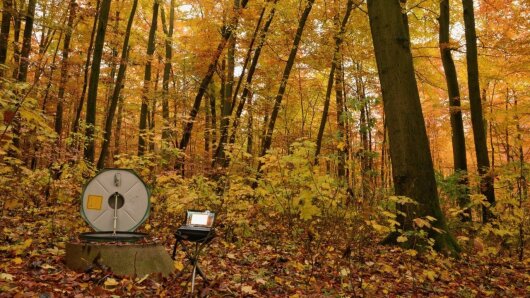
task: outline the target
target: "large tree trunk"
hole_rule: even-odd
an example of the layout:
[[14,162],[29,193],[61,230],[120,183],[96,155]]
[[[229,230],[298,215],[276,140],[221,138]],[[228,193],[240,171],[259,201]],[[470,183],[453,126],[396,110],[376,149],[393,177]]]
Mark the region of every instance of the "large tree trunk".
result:
[[[286,88],[287,84],[296,56],[306,22],[313,6],[314,0],[307,0],[306,6],[301,16],[289,56],[285,67],[277,94],[275,100],[272,112],[267,126],[267,130],[265,134],[260,154],[260,156],[264,156],[270,148],[272,143],[272,137],[275,126],[275,124]],[[261,162],[258,168],[258,173],[261,169],[262,163]]]
[[169,109],[169,82],[171,69],[172,49],[172,41],[174,25],[174,10],[175,0],[171,0],[169,10],[169,25],[168,27],[165,21],[165,14],[163,9],[161,15],[163,24],[164,32],[166,36],[165,43],[165,59],[163,77],[162,115],[163,119],[162,140],[163,146],[168,146],[171,144],[172,136],[172,131],[170,126]]
[[138,153],[139,156],[143,156],[146,149],[146,134],[148,113],[151,96],[150,92],[151,78],[152,59],[155,48],[155,38],[157,25],[159,2],[155,1],[153,5],[153,12],[151,25],[149,33],[147,49],[147,62],[145,67],[144,76],[144,82],[140,115],[139,130]]
[[[13,5],[12,0],[3,0],[3,8],[1,24],[0,29],[0,64],[5,64],[7,56],[8,44],[9,37],[11,25],[12,13]],[[0,76],[3,76],[4,69],[0,69]]]
[[138,0],[134,0],[132,6],[127,25],[121,54],[119,69],[111,99],[109,108],[105,123],[105,127],[102,147],[97,166],[98,169],[102,169],[105,165],[105,161],[107,156],[112,135],[112,125],[116,109],[120,96],[120,92],[122,88],[128,63],[129,43],[130,34],[138,2]]
[[228,27],[222,30],[222,39],[217,48],[206,74],[202,80],[197,94],[195,98],[194,103],[190,112],[189,119],[186,123],[183,133],[183,135],[179,143],[179,150],[185,151],[190,140],[194,122],[200,106],[202,99],[213,76],[216,68],[217,63],[229,39],[236,27],[242,9],[246,7],[248,0],[243,0],[239,9],[235,13]]
[[76,0],[70,0],[69,9],[69,14],[68,18],[67,27],[63,44],[62,58],[61,65],[61,76],[59,86],[57,102],[56,108],[55,123],[55,131],[58,136],[58,143],[59,149],[62,145],[62,139],[63,113],[63,104],[67,80],[68,78],[68,61],[70,49],[70,45],[73,29],[74,21],[76,14],[76,9],[77,5]]
[[[435,249],[450,253],[457,253],[459,249],[458,245],[449,232],[442,212],[440,208],[432,160],[415,77],[407,27],[399,1],[368,0],[368,11],[377,65],[382,91],[385,114],[387,118],[392,166],[396,195],[408,197],[417,202],[417,205],[408,205],[401,208],[405,216],[398,216],[403,230],[412,230],[414,218],[431,216],[437,219],[431,224],[444,232],[440,233],[429,229],[429,236],[435,239]],[[398,233],[394,233],[386,239],[390,242],[396,242]]]
[[[486,136],[480,92],[478,63],[477,48],[473,0],[462,0],[465,27],[466,47],[467,71],[470,106],[474,140],[478,171],[481,177],[480,186],[481,192],[492,207],[495,203],[495,198],[493,180],[493,172],[490,168],[490,163],[488,153]],[[491,212],[488,207],[483,207],[483,221],[488,222],[492,216]]]
[[[84,72],[83,85],[81,94],[79,102],[77,106],[75,115],[74,120],[72,124],[72,131],[75,135],[79,130],[79,123],[84,105],[84,100],[86,95],[86,91],[88,86],[88,82],[91,58],[94,42],[95,35],[97,26],[97,22],[99,18],[100,9],[100,5],[101,1],[97,0],[96,11],[92,27],[91,35],[89,43],[89,46],[87,50],[87,56],[84,67]],[[76,142],[73,142],[75,148],[77,146]]]
[[323,137],[324,132],[327,120],[330,103],[331,94],[333,89],[333,84],[335,77],[335,70],[340,62],[340,48],[343,41],[343,37],[346,25],[353,9],[353,0],[348,0],[346,11],[341,23],[339,30],[334,37],[335,43],[331,66],[329,74],[322,116],[317,137],[316,144],[315,159],[315,163],[318,163],[318,157],[320,153]]
[[452,57],[450,43],[450,5],[449,0],[442,0],[440,3],[440,15],[439,20],[440,24],[439,33],[439,43],[442,61],[444,68],[445,78],[448,91],[450,110],[450,119],[452,131],[452,142],[454,169],[459,178],[459,184],[465,189],[458,196],[459,207],[465,210],[461,218],[462,221],[471,221],[471,210],[466,207],[469,203],[468,183],[467,174],[467,166],[464,127],[463,126],[458,79],[455,65]]

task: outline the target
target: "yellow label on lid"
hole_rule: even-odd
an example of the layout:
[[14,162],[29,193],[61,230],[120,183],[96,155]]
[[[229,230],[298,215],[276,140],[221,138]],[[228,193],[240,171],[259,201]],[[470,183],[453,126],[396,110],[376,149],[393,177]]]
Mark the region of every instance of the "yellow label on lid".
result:
[[87,204],[87,209],[96,210],[101,210],[103,197],[98,195],[88,195]]

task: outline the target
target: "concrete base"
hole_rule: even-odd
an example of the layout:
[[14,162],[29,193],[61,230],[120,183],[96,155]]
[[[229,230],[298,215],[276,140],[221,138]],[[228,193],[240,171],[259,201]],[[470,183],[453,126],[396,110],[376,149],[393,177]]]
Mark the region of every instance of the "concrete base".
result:
[[122,244],[96,243],[66,243],[66,263],[67,267],[76,271],[83,272],[92,267],[109,267],[112,272],[117,275],[124,275],[142,277],[148,274],[160,273],[165,277],[171,274],[174,270],[173,261],[162,245],[150,244],[142,244],[126,243]]

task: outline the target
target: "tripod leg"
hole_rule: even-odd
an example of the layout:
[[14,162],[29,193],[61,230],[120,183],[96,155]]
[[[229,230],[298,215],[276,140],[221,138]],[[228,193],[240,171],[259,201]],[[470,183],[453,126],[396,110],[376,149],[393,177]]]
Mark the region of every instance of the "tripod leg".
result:
[[172,259],[175,260],[176,252],[177,248],[178,240],[176,240],[174,246],[172,255]]
[[192,274],[192,285],[191,292],[193,295],[195,283],[195,279],[197,271],[197,263],[195,260]]

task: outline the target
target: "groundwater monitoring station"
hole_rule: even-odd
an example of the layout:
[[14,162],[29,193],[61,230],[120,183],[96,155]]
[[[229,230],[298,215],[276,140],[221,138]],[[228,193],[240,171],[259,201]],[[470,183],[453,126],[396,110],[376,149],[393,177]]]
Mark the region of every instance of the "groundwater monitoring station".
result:
[[142,180],[134,171],[127,169],[105,169],[101,171],[86,184],[83,191],[81,201],[81,216],[94,231],[80,234],[78,240],[66,244],[66,263],[68,267],[77,271],[86,271],[95,267],[108,268],[117,275],[143,276],[147,274],[160,273],[165,277],[173,272],[173,261],[162,245],[147,240],[147,234],[134,231],[148,219],[150,208],[150,193],[148,188]]

